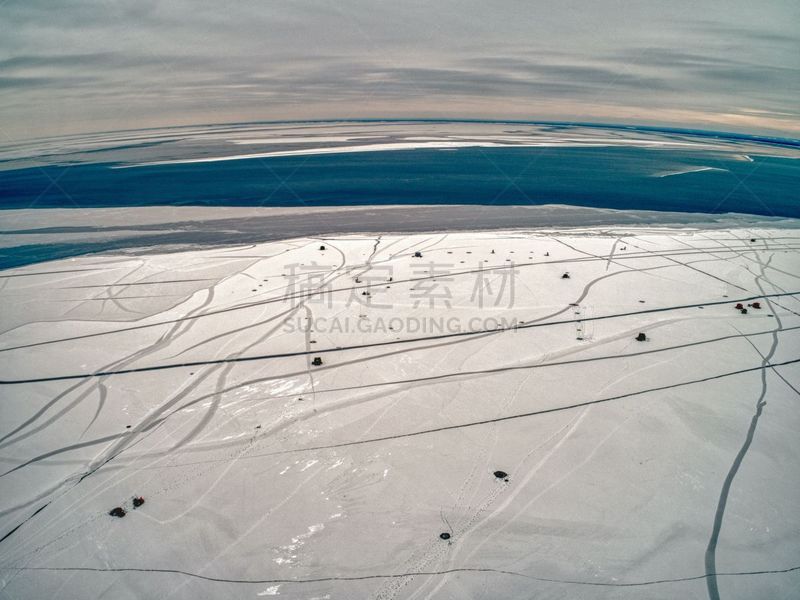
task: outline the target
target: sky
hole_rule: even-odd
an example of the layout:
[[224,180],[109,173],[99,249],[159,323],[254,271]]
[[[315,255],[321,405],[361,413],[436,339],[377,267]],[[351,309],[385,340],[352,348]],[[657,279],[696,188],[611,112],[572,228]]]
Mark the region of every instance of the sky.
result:
[[277,120],[385,118],[465,118],[646,124],[800,137],[800,3],[795,0],[661,0],[506,1],[466,0],[311,0],[307,1],[103,0],[0,0],[0,145],[7,141],[85,132],[195,124]]

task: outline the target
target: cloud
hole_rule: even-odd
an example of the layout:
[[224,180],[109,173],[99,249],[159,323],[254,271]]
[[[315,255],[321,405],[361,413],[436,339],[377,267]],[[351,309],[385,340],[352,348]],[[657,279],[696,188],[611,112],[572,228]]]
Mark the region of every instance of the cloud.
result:
[[667,7],[651,2],[620,6],[615,0],[580,3],[509,2],[499,6],[473,0],[408,1],[402,7],[363,0],[305,0],[283,4],[244,0],[228,6],[208,0],[138,1],[82,0],[57,5],[45,0],[7,0],[0,23],[0,89],[14,91],[0,99],[4,135],[14,137],[62,132],[67,128],[128,128],[175,122],[219,121],[347,116],[366,110],[380,111],[380,116],[438,115],[504,118],[527,108],[529,118],[544,119],[563,114],[563,107],[592,115],[605,106],[608,119],[640,118],[649,110],[655,123],[667,115],[710,113],[734,115],[744,106],[780,124],[797,116],[798,53],[792,24],[799,12],[790,1],[756,6],[744,0],[675,1]]
[[7,90],[28,90],[42,88],[70,88],[95,83],[97,79],[89,77],[8,77],[0,76],[0,89]]

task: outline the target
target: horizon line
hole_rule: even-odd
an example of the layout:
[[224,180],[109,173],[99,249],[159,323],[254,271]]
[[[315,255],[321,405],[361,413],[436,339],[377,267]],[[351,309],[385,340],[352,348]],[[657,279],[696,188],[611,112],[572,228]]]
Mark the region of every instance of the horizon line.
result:
[[430,118],[408,118],[387,117],[383,118],[351,118],[264,120],[219,122],[122,129],[98,130],[52,136],[40,136],[12,141],[7,145],[0,146],[4,147],[41,141],[74,138],[103,134],[173,130],[207,127],[265,125],[348,123],[454,123],[532,125],[571,127],[581,127],[601,129],[628,129],[634,131],[691,135],[702,137],[718,137],[792,147],[800,147],[800,138],[753,133],[742,133],[711,129],[697,129],[682,127],[605,122],[582,121],[469,118],[448,118],[444,117]]

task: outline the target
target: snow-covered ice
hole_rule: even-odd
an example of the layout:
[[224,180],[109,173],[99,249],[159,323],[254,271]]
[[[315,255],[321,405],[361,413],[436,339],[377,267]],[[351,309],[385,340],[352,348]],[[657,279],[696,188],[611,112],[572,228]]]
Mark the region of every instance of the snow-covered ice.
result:
[[[452,233],[342,235],[168,253],[89,255],[1,272],[0,453],[0,582],[3,598],[472,598],[786,598],[800,590],[800,410],[800,228],[714,229],[623,226]],[[124,519],[108,516],[116,505],[128,511]]]

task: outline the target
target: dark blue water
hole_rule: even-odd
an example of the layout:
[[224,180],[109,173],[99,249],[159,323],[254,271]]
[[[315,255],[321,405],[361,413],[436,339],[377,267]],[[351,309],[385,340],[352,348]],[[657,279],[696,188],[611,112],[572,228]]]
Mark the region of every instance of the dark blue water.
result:
[[[751,163],[734,153],[627,147],[505,148],[464,148],[453,151],[415,150],[282,157],[116,169],[110,164],[86,164],[38,167],[0,171],[0,208],[74,208],[161,205],[256,206],[317,206],[395,204],[565,204],[607,208],[715,213],[732,212],[800,218],[800,161],[776,156],[754,156]],[[723,169],[663,177],[655,175],[695,167]]]

